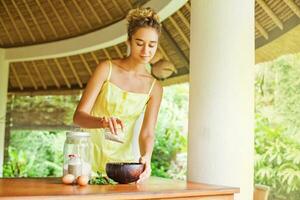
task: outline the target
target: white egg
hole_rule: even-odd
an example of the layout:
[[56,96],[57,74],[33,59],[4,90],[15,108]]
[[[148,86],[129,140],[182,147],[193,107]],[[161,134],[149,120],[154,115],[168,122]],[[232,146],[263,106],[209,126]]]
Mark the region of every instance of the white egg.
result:
[[66,174],[66,175],[62,177],[62,182],[65,184],[70,184],[74,183],[75,179],[75,176],[72,174]]
[[77,178],[77,183],[82,186],[83,186],[87,185],[89,181],[89,177],[84,175],[80,176]]

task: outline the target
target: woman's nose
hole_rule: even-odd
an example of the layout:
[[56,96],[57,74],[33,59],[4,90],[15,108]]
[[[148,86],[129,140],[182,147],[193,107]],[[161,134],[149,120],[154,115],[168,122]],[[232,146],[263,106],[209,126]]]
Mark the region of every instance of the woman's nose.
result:
[[144,46],[142,50],[143,53],[147,53],[149,49],[147,46]]

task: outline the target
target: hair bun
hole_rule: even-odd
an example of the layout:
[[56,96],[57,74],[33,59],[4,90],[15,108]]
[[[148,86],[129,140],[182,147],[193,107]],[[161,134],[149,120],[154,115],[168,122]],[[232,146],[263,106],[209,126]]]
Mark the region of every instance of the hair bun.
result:
[[141,20],[150,21],[154,20],[158,23],[160,23],[160,20],[158,15],[152,8],[146,7],[148,8],[138,8],[130,10],[126,18],[129,24],[130,23],[134,21],[138,21]]
[[151,8],[147,7],[148,8],[138,8],[130,10],[126,18],[128,22],[127,27],[128,39],[131,39],[132,35],[140,28],[145,27],[149,27],[154,28],[157,32],[159,35],[161,32],[161,25],[159,17],[157,13]]

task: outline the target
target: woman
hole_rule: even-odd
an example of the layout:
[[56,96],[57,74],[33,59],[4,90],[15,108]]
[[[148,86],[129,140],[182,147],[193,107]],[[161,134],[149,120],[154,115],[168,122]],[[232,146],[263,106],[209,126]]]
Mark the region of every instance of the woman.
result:
[[[91,133],[94,155],[92,166],[93,171],[99,171],[105,174],[105,166],[107,162],[130,162],[134,161],[132,149],[131,150],[133,133],[136,120],[145,109],[144,117],[139,137],[140,152],[141,156],[139,161],[145,164],[145,170],[140,176],[138,182],[145,180],[151,175],[151,159],[154,143],[154,132],[162,96],[163,90],[161,85],[151,75],[145,68],[153,57],[157,49],[159,36],[161,31],[161,25],[157,14],[151,8],[138,8],[130,11],[127,16],[128,24],[127,32],[128,36],[127,44],[130,52],[126,58],[109,61],[105,61],[99,64],[88,82],[88,83],[77,108],[74,115],[74,123],[83,128],[88,128]],[[119,126],[124,134],[123,143],[117,143],[109,140],[105,140],[104,133],[104,129],[108,128],[112,134],[118,135],[120,131]]]

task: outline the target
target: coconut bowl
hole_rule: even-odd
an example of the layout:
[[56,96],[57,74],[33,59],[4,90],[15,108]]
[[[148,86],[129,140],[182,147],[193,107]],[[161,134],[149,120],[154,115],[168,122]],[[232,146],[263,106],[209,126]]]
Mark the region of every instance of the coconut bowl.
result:
[[140,163],[135,163],[121,162],[115,163],[111,162],[106,164],[106,173],[108,177],[115,181],[119,183],[124,184],[135,182],[139,179],[140,174],[144,171],[144,164]]

